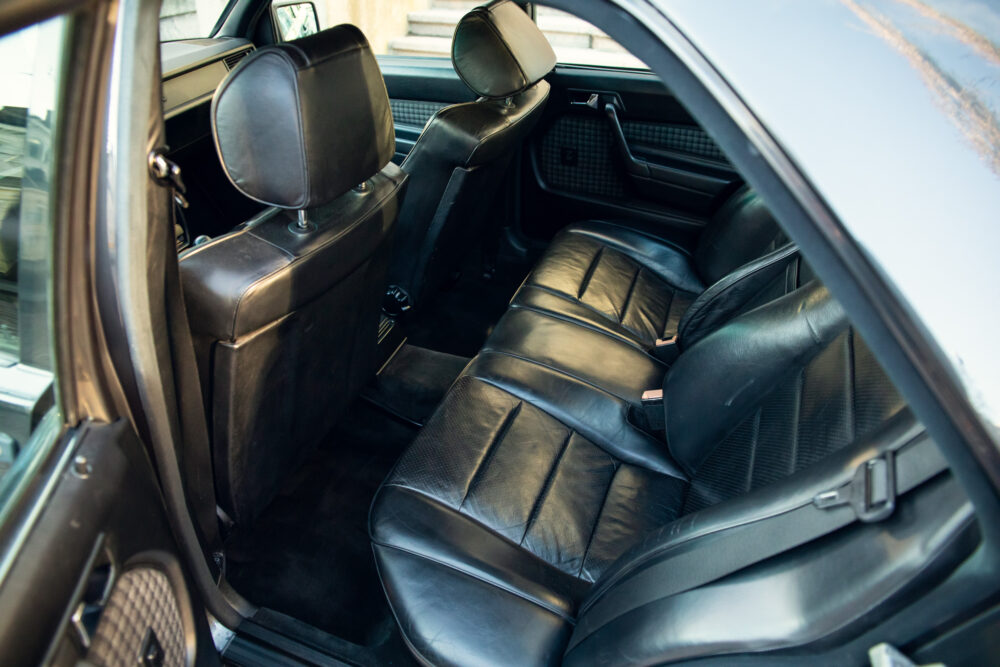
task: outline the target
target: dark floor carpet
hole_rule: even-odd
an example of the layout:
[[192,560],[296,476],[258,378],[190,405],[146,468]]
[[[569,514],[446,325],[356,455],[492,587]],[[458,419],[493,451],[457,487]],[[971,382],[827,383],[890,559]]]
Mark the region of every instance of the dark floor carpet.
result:
[[424,424],[443,398],[448,389],[470,360],[469,358],[407,344],[401,347],[381,371],[373,384],[364,393],[365,398],[388,411],[416,424]]
[[457,282],[436,294],[424,308],[418,309],[412,321],[406,325],[409,342],[414,345],[470,358],[476,355],[496,323],[505,312],[513,295],[530,270],[530,264],[505,261],[497,263],[495,273],[489,278],[484,278],[479,261],[469,261]]
[[279,495],[252,526],[234,531],[227,540],[228,578],[235,589],[254,604],[281,612],[353,643],[376,648],[395,641],[395,626],[377,576],[367,529],[368,510],[377,489],[417,430],[362,400],[355,403],[344,422],[292,478]]

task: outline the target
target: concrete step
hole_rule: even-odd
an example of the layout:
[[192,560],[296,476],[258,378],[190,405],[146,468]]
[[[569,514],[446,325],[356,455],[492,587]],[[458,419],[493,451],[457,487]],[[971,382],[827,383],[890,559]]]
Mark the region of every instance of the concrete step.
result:
[[432,0],[431,7],[435,8],[451,10],[458,10],[464,13],[472,9],[485,3],[485,0]]
[[450,57],[451,47],[451,37],[408,35],[403,37],[393,39],[389,41],[388,50],[390,55],[423,56],[443,56]]
[[[557,58],[560,62],[597,65],[612,67],[645,67],[639,60],[619,47],[616,51],[587,48],[578,48],[554,45]],[[395,55],[445,57],[450,57],[451,47],[451,37],[417,35],[410,35],[391,40],[389,44],[389,53]]]
[[452,37],[455,27],[465,12],[459,9],[432,8],[427,10],[408,12],[408,35],[419,36]]
[[[585,48],[600,48],[605,50],[618,51],[623,50],[603,33],[586,22],[561,13],[539,15],[538,24],[554,47]],[[457,23],[466,12],[458,9],[434,8],[427,10],[408,12],[408,34],[413,36],[452,37]]]

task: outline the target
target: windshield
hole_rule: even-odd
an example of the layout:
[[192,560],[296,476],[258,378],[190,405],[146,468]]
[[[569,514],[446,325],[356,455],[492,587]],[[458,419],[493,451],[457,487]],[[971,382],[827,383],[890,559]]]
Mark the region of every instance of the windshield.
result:
[[163,0],[160,12],[160,41],[167,41],[198,38],[210,36],[215,25],[227,4],[226,0]]

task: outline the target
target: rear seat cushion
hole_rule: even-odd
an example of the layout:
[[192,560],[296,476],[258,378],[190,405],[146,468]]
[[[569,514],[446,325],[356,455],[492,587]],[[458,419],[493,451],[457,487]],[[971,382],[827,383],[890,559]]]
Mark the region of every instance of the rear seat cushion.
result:
[[[643,535],[677,518],[687,484],[660,449],[647,452],[647,459],[656,469],[636,464],[642,458],[633,454],[626,462],[570,424],[562,422],[528,400],[477,376],[497,367],[488,363],[475,365],[458,382],[384,484],[373,505],[370,529],[379,570],[397,618],[420,657],[432,664],[461,664],[483,654],[482,633],[502,623],[510,645],[487,650],[492,659],[506,659],[511,664],[554,662],[567,641],[577,605],[601,573]],[[447,601],[478,599],[474,615]],[[447,634],[446,642],[427,641],[438,634]],[[518,366],[525,362],[500,359],[501,364]],[[580,428],[592,435],[592,426],[581,422]]]
[[529,276],[513,300],[513,306],[555,312],[606,329],[640,347],[651,347],[657,338],[672,336],[687,307],[705,287],[696,272],[689,254],[677,246],[635,230],[613,223],[592,221],[570,226],[553,241],[549,250]]
[[591,221],[569,226],[558,236],[512,301],[512,306],[550,312],[585,323],[648,350],[658,338],[671,338],[678,333],[689,306],[711,286],[730,278],[700,302],[701,312],[687,323],[696,339],[709,332],[701,324],[717,325],[722,322],[705,316],[713,312],[731,314],[740,309],[741,299],[758,291],[762,285],[786,264],[790,253],[775,254],[763,262],[759,260],[789,243],[759,196],[745,186],[728,198],[704,228],[693,254],[645,229],[634,228],[627,223]]
[[[558,662],[582,603],[620,557],[653,534],[670,535],[695,530],[700,522],[686,513],[786,477],[836,451],[903,408],[874,362],[850,331],[838,305],[820,285],[813,283],[732,321],[696,345],[669,370],[665,384],[668,422],[688,424],[669,445],[629,423],[629,399],[531,359],[485,350],[466,369],[378,493],[372,508],[370,529],[380,576],[404,635],[423,660],[435,664],[460,664],[485,660],[513,664]],[[594,332],[593,357],[612,357],[607,346],[616,340]],[[731,449],[751,433],[750,453]],[[734,372],[712,368],[717,360]],[[684,459],[685,474],[671,453]],[[838,426],[846,418],[853,428]]]

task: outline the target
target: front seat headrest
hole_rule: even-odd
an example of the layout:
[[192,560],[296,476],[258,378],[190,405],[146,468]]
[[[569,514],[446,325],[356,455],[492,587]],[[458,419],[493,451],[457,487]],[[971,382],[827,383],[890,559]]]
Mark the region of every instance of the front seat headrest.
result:
[[540,80],[555,67],[556,57],[551,45],[532,19],[520,7],[510,0],[500,1],[473,9],[460,20],[455,30],[452,47],[453,66],[462,80],[478,95],[490,98],[504,98],[521,92]]
[[290,209],[305,209],[328,203],[379,172],[394,155],[394,130],[388,96],[380,70],[363,33],[352,25],[341,25],[295,41],[264,47],[244,59],[217,89],[212,104],[211,117],[217,151],[229,179],[244,195],[266,204]]

